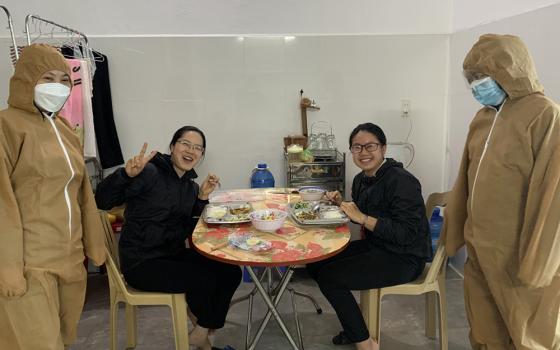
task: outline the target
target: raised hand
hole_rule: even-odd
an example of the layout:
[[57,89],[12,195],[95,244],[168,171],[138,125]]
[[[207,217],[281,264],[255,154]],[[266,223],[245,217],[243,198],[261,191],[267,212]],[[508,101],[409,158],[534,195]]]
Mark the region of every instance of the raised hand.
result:
[[340,205],[342,202],[342,196],[340,192],[338,191],[333,191],[329,192],[326,192],[325,195],[326,199],[340,206]]
[[147,158],[145,155],[147,148],[148,144],[144,143],[140,153],[127,161],[125,166],[125,170],[128,176],[132,178],[136,176],[141,173],[148,162],[156,155],[157,151],[151,151]]
[[199,198],[203,200],[207,200],[209,195],[215,190],[215,188],[220,186],[220,178],[214,174],[210,172],[200,187]]

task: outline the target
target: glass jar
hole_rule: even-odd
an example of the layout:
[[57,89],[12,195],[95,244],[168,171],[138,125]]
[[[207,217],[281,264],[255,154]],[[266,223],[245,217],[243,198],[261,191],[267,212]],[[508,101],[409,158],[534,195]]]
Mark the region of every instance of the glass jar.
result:
[[312,133],[312,134],[309,135],[309,139],[308,146],[309,149],[318,149],[318,142],[317,135]]
[[327,136],[327,149],[332,150],[336,150],[336,142],[334,134],[331,134]]
[[320,150],[326,150],[328,149],[327,144],[327,137],[326,133],[319,133],[317,137],[317,142],[318,146],[317,149]]

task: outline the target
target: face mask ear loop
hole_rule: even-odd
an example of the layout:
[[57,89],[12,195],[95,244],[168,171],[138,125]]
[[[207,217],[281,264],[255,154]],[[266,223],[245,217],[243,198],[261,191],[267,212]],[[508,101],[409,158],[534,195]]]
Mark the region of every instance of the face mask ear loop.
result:
[[51,118],[51,119],[55,116],[53,115],[57,112],[51,112],[49,116],[48,112],[45,112],[40,109],[34,101],[34,105],[40,113],[43,119],[44,122],[45,118]]

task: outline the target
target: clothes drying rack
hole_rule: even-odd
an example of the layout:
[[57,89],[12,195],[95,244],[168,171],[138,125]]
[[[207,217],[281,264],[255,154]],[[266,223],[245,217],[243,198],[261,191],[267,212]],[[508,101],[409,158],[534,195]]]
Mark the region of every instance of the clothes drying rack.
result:
[[15,64],[15,63],[19,57],[19,53],[17,49],[17,45],[13,27],[13,23],[11,15],[8,9],[4,6],[0,5],[0,7],[5,13],[7,17],[8,25],[8,29],[10,32],[12,43],[10,50],[11,51],[10,55],[12,59],[12,63]]
[[72,48],[74,52],[73,58],[82,59],[89,62],[91,78],[93,80],[97,62],[103,61],[103,57],[94,55],[92,48],[90,47],[88,38],[84,33],[53,21],[45,19],[37,15],[30,14],[25,17],[25,32],[28,46],[36,42],[43,42],[59,48],[65,47]]

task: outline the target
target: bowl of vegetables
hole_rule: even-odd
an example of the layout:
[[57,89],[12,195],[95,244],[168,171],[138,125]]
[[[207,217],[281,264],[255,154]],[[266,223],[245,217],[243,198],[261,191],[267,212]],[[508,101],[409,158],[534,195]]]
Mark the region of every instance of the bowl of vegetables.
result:
[[253,211],[250,215],[250,217],[252,224],[257,230],[267,232],[274,232],[282,227],[287,217],[288,213],[284,211],[276,209],[265,209]]

